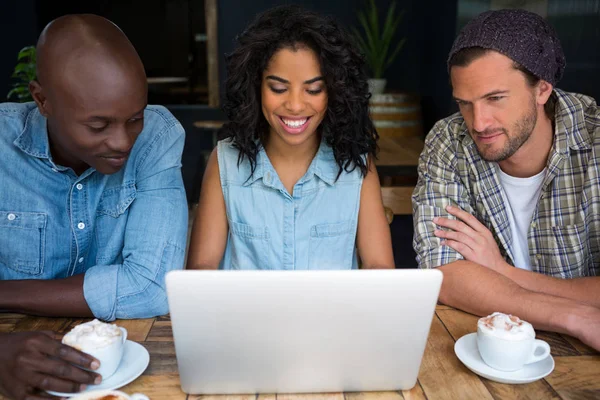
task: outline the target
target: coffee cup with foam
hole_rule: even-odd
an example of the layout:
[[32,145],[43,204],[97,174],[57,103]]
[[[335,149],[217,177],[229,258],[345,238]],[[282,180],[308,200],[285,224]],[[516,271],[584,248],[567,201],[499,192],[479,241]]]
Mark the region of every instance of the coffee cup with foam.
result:
[[488,316],[479,319],[477,329],[477,345],[482,359],[488,366],[501,371],[517,371],[525,365],[545,359],[550,353],[550,346],[544,341],[535,339],[535,331],[531,324],[515,316],[496,312]]
[[95,372],[101,375],[103,380],[114,374],[120,363],[123,355],[124,347],[127,337],[127,330],[114,324],[109,324],[96,319],[76,326],[62,338],[62,343],[75,348],[96,358],[100,363],[100,367]]

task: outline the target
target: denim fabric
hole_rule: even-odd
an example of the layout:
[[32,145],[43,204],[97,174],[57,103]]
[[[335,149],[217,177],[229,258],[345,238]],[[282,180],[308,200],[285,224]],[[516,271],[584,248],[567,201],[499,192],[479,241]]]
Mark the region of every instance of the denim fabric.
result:
[[187,204],[180,171],[180,162],[184,141],[184,131],[175,118],[163,107],[149,105],[144,113],[144,128],[138,138],[124,167],[113,175],[103,175],[91,168],[78,177],[71,169],[54,164],[51,156],[45,120],[33,103],[20,104],[0,103],[0,242],[0,279],[58,279],[84,273],[84,296],[95,317],[109,321],[118,318],[142,318],[168,313],[164,278],[166,271],[183,267],[187,226]]
[[338,168],[331,148],[323,142],[305,175],[295,184],[292,195],[285,189],[262,146],[257,158],[256,169],[251,177],[250,165],[246,158],[238,168],[238,152],[229,139],[218,142],[218,162],[229,227],[227,246],[219,268],[226,269],[266,269],[289,270],[326,269],[345,269],[358,268],[355,246],[361,187],[363,179],[359,169],[341,174],[337,180]]

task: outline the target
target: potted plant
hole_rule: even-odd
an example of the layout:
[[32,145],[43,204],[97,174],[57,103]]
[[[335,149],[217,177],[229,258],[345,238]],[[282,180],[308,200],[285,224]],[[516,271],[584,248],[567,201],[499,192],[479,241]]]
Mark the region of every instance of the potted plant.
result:
[[355,27],[353,30],[358,46],[363,53],[371,73],[371,79],[369,79],[369,86],[371,94],[379,94],[383,93],[387,81],[383,77],[385,71],[397,57],[403,47],[406,40],[405,38],[395,41],[396,32],[400,22],[404,14],[404,9],[396,14],[396,0],[392,2],[387,12],[383,26],[380,27],[378,9],[374,0],[369,0],[369,4],[365,10],[359,11],[357,15],[364,34],[361,34]]
[[17,80],[12,84],[12,88],[7,95],[7,99],[11,100],[11,97],[15,97],[18,102],[22,102],[33,101],[29,89],[29,83],[36,78],[36,50],[34,46],[27,46],[20,50],[18,54],[18,62],[11,77]]

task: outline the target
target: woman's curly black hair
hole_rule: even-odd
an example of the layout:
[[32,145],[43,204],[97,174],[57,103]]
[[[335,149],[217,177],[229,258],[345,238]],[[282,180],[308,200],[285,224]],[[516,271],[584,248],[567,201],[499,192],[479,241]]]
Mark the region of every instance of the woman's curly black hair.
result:
[[363,154],[376,155],[378,135],[369,116],[369,93],[363,58],[354,45],[351,38],[335,20],[295,6],[278,6],[261,14],[237,37],[238,47],[227,58],[227,69],[226,92],[223,108],[230,122],[224,125],[219,137],[233,138],[233,144],[239,151],[238,166],[247,156],[253,173],[256,166],[256,157],[269,132],[269,126],[262,112],[261,101],[261,90],[262,74],[274,54],[282,48],[296,48],[306,46],[315,52],[319,60],[328,95],[328,102],[326,114],[319,128],[322,137],[333,150],[334,157],[340,169],[338,175],[344,170],[349,172],[358,167],[364,177],[369,169]]

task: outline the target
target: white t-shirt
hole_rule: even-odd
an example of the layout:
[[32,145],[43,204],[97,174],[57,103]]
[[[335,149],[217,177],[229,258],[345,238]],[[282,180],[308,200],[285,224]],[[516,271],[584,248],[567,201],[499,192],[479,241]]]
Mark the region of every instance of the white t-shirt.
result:
[[539,174],[526,178],[520,178],[511,176],[503,172],[498,165],[497,169],[500,182],[504,192],[503,194],[506,202],[506,209],[512,235],[512,244],[511,248],[514,258],[514,262],[516,267],[527,270],[532,270],[531,266],[528,245],[528,233],[532,218],[534,212],[539,199],[542,185],[546,171],[545,167]]

